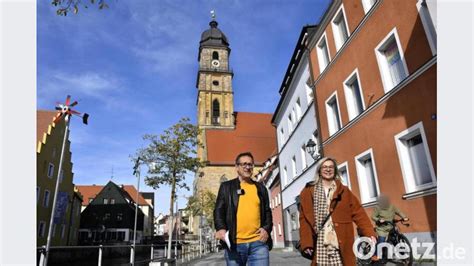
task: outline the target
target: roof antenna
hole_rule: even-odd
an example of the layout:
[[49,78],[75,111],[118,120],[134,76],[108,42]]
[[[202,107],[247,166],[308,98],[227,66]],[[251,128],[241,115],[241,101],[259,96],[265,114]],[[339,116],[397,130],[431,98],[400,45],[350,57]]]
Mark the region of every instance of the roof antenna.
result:
[[111,181],[113,179],[114,175],[114,168],[112,164],[111,175]]

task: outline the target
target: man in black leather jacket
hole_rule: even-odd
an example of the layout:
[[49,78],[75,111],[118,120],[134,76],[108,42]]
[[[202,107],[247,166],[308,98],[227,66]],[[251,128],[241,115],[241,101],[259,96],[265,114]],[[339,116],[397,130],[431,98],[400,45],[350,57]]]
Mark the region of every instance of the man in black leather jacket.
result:
[[236,169],[238,176],[237,178],[224,182],[220,186],[214,211],[214,221],[216,232],[216,238],[220,240],[222,245],[226,247],[225,254],[227,265],[246,265],[247,261],[251,265],[269,265],[269,251],[272,247],[271,231],[273,227],[271,210],[269,206],[269,198],[267,188],[261,183],[255,182],[251,179],[253,172],[254,160],[251,153],[247,152],[238,155],[236,159]]

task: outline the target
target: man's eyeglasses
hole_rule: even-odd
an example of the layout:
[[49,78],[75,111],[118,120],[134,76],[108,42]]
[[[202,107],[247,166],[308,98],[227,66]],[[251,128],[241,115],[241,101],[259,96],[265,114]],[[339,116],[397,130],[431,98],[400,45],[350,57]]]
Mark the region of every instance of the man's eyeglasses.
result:
[[244,168],[253,168],[254,166],[254,164],[250,163],[238,163],[236,164]]

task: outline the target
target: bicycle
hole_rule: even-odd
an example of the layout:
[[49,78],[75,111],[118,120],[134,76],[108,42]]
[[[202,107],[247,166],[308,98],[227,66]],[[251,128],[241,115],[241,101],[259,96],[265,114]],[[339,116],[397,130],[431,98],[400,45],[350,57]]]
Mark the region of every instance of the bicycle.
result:
[[[386,249],[384,250],[382,259],[373,262],[371,258],[365,259],[357,258],[357,265],[383,264],[387,264],[385,263],[390,262],[400,265],[406,265],[411,266],[413,263],[413,251],[410,243],[407,237],[402,233],[400,231],[396,223],[400,223],[407,227],[411,224],[406,223],[402,220],[394,220],[393,222],[385,221],[384,224],[388,224],[392,225],[392,229],[390,230],[388,235],[386,239],[386,243],[389,243],[393,248],[400,244],[404,244],[407,249],[406,251],[398,250],[399,251],[388,259],[385,253]],[[364,255],[368,254],[371,250],[371,246],[366,242],[362,242],[358,245],[357,249]]]

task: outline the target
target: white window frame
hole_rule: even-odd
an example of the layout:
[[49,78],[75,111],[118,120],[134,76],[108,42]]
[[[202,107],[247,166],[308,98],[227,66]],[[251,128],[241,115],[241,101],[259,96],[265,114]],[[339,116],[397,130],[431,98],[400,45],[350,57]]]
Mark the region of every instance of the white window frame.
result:
[[296,105],[296,120],[299,121],[300,121],[302,117],[302,113],[301,102],[300,98],[298,97],[295,103]]
[[403,50],[396,27],[394,27],[375,48],[374,51],[375,52],[384,89],[385,92],[388,92],[399,84],[393,84],[390,75],[385,56],[382,54],[381,50],[383,51],[387,46],[389,41],[395,39],[402,63],[403,68],[405,72],[405,79],[409,74]]
[[362,113],[364,112],[366,108],[363,91],[361,84],[360,77],[358,70],[358,68],[356,68],[346,79],[343,83],[344,92],[346,101],[346,104],[349,116],[349,120],[351,120],[358,116],[360,113],[356,113],[356,106],[354,106],[354,94],[351,87],[347,86],[353,83],[355,78],[356,79],[357,79],[358,86],[359,88],[359,92],[361,96],[362,108],[363,109],[361,113]]
[[292,118],[293,120],[292,116],[291,111],[288,115],[288,118],[287,118],[289,133],[288,133],[290,136],[293,130],[293,123]]
[[308,165],[306,157],[306,149],[305,151],[306,146],[304,142],[300,148],[301,154],[301,161],[302,171],[308,167]]
[[[394,137],[399,158],[400,165],[404,182],[406,193],[414,192],[438,186],[437,185],[437,180],[432,161],[426,136],[422,122],[421,121],[416,124],[405,130],[399,133]],[[417,135],[421,135],[426,156],[432,181],[429,183],[420,186],[416,186],[413,173],[411,167],[410,157],[406,145],[404,145],[403,141]]]
[[49,178],[53,178],[54,172],[54,164],[50,162],[48,165],[47,174],[47,175]]
[[[326,32],[324,32],[318,41],[316,45],[317,54],[318,58],[318,62],[320,71],[321,74],[330,63],[331,61],[331,57],[328,42]],[[320,46],[321,41],[322,43],[323,38],[324,38],[328,55],[328,62],[324,62],[325,59],[324,58]]]
[[288,174],[287,166],[284,166],[283,170],[284,169],[283,175],[284,174],[285,185],[288,185],[289,181]]
[[297,156],[293,155],[291,161],[292,159],[292,171],[293,169],[292,173],[293,177],[292,175],[292,180],[296,178],[297,174],[297,172],[296,165],[297,167],[296,157]]
[[[351,188],[350,175],[349,170],[348,163],[347,161],[342,163],[337,166],[337,167],[340,174],[340,169],[344,168],[347,174],[347,186],[350,190]],[[340,176],[341,178],[342,180],[342,175]]]
[[280,237],[282,235],[281,224],[282,223],[278,223],[278,233]]
[[282,204],[281,203],[281,192],[279,192],[278,195],[278,205]]
[[284,129],[284,127],[281,127],[280,130],[280,134],[281,146],[283,146],[285,142]]
[[[340,107],[337,94],[337,91],[333,91],[335,92],[329,96],[326,100],[325,102],[326,110],[328,125],[329,134],[330,136],[334,134],[338,131],[343,127],[341,115],[340,111]],[[334,128],[333,121],[335,120],[331,117],[332,115],[332,108],[329,104],[330,100],[331,102],[333,98],[335,98],[337,105],[337,110],[339,117],[339,123],[341,127],[341,128],[338,129]],[[331,110],[331,112],[328,111]]]
[[370,3],[371,0],[361,0],[362,4],[365,14],[367,14],[370,10],[375,4],[377,1],[378,0],[374,0],[374,2],[375,3],[371,4]]
[[365,168],[361,165],[360,160],[370,155],[372,161],[372,165],[374,173],[375,185],[377,191],[377,195],[380,195],[380,191],[376,166],[375,159],[373,153],[373,149],[371,148],[361,153],[355,157],[355,161],[357,174],[359,185],[361,200],[361,204],[365,204],[377,201],[377,197],[369,197],[368,194],[369,193],[367,183],[365,172]]
[[[418,0],[417,4],[416,4],[422,23],[423,27],[425,31],[430,48],[433,56],[437,54],[437,32],[435,23],[433,21],[433,16],[431,15],[431,11],[429,7],[424,7],[422,6],[422,2],[426,0]],[[434,14],[435,19],[436,18],[436,14]]]
[[[43,197],[42,206],[46,208],[50,207],[49,206],[49,203],[51,194],[49,190],[45,189],[43,193]],[[48,193],[47,202],[46,200],[46,204],[45,206],[44,202],[45,204],[46,192]]]
[[[350,36],[350,30],[347,21],[346,12],[345,14],[344,4],[342,3],[338,10],[336,12],[331,22],[332,29],[333,31],[334,40],[335,40],[336,51],[339,51],[340,49],[345,43]],[[340,31],[338,26],[335,21],[340,15],[342,15],[342,19],[344,24],[345,24],[347,32],[347,39],[345,40],[341,40],[340,37]]]
[[[38,232],[38,236],[40,237],[44,237],[45,235],[46,227],[46,223],[43,221],[39,221]],[[42,228],[44,230],[39,230]]]
[[311,105],[314,99],[314,93],[312,88],[306,83],[305,82],[305,87],[307,99],[308,105],[309,106]]

